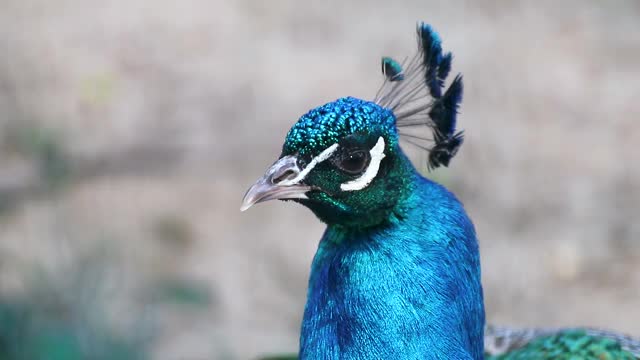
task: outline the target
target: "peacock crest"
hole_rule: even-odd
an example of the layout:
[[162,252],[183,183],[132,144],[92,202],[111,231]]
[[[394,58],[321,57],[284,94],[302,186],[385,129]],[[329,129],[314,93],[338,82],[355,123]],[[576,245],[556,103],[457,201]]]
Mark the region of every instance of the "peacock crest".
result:
[[[443,53],[440,37],[428,24],[418,23],[417,30],[418,51],[410,60],[406,59],[401,63],[389,57],[382,57],[382,72],[385,80],[374,98],[375,103],[392,111],[396,118],[396,126],[405,141],[429,152],[428,165],[429,169],[434,169],[440,166],[448,166],[450,161],[456,154],[463,141],[463,131],[456,132],[456,119],[459,105],[462,99],[463,87],[462,76],[458,73],[445,91],[446,80],[450,72],[453,57],[450,52]],[[417,135],[405,129],[426,125],[432,132],[432,138]]]

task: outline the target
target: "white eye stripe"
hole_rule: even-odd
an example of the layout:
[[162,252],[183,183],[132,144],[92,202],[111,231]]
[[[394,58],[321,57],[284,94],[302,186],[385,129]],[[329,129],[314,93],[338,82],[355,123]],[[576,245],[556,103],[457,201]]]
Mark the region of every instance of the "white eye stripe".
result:
[[353,191],[360,190],[368,186],[378,173],[381,161],[385,156],[384,152],[385,146],[385,142],[382,136],[381,136],[374,147],[370,151],[370,155],[371,157],[369,165],[363,174],[358,178],[348,182],[341,184],[340,188],[344,191]]
[[309,164],[294,178],[289,180],[285,180],[277,184],[284,186],[293,185],[298,183],[303,180],[314,167],[321,162],[326,160],[336,151],[338,147],[337,142],[323,151],[317,156],[311,160]]

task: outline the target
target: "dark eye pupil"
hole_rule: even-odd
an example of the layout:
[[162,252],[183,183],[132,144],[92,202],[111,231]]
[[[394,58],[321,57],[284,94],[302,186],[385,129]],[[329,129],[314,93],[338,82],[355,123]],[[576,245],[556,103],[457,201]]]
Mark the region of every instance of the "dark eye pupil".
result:
[[340,167],[346,172],[354,174],[359,173],[363,171],[366,165],[367,159],[367,154],[363,152],[356,152],[350,154],[341,161]]

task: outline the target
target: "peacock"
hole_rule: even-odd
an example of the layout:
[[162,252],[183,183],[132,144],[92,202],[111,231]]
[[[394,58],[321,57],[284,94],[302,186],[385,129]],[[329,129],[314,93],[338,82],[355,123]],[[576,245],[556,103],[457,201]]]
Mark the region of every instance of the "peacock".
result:
[[[459,73],[447,84],[453,58],[451,52],[443,52],[440,38],[429,24],[417,23],[418,51],[414,56],[400,61],[387,57],[382,58],[383,84],[372,101],[344,97],[310,110],[295,123],[286,136],[279,158],[245,194],[241,208],[242,212],[258,202],[276,199],[294,201],[305,206],[327,225],[311,265],[298,354],[300,359],[632,359],[640,358],[640,344],[632,339],[591,329],[519,330],[485,327],[485,319],[479,250],[474,226],[460,201],[443,186],[421,175],[400,146],[401,140],[428,152],[427,167],[431,169],[448,165],[463,143],[464,133],[456,129],[456,120],[463,93],[463,78]],[[430,137],[419,133],[426,128]]]

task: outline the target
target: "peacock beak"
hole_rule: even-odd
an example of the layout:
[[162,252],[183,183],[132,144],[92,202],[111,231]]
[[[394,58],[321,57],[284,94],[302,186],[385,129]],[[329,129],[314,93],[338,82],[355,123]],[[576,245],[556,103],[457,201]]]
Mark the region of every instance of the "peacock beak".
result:
[[300,184],[304,176],[299,168],[297,164],[297,160],[295,156],[285,156],[274,163],[266,172],[263,177],[257,180],[249,189],[244,196],[240,210],[243,211],[258,203],[270,200],[279,199],[307,199],[306,192],[312,189],[308,186]]

